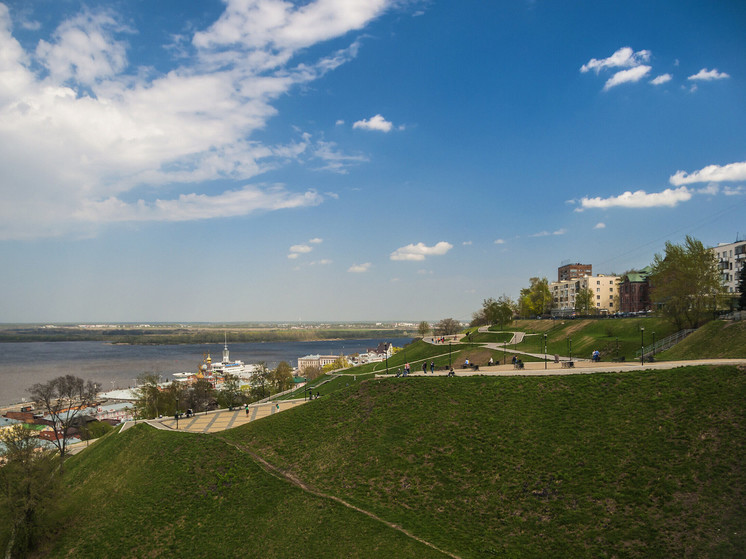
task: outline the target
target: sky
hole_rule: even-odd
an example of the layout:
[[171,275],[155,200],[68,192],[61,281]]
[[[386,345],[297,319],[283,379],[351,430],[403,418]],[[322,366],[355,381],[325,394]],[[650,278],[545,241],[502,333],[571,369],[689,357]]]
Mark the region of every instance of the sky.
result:
[[710,246],[746,237],[746,4],[741,1],[550,2],[545,0],[300,0],[146,1],[13,0],[0,4],[0,322],[347,321],[469,319],[487,297],[517,296],[532,276],[555,280],[557,267],[568,262],[592,263],[594,273],[618,274],[648,265],[668,240],[678,244],[689,234]]

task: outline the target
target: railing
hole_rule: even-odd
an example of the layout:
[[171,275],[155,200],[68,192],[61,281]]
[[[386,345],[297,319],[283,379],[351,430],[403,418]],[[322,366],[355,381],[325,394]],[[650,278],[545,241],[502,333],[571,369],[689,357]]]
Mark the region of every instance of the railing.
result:
[[[657,341],[653,344],[645,346],[642,350],[643,355],[647,357],[670,348],[681,341],[690,334],[696,330],[693,329],[685,329],[667,337]],[[640,357],[641,351],[637,350],[635,355],[638,360]]]

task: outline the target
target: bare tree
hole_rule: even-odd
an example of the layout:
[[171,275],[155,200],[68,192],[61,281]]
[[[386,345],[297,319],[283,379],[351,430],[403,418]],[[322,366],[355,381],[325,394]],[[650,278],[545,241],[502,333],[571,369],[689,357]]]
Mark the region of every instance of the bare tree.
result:
[[460,323],[456,320],[452,318],[445,318],[440,321],[436,324],[434,329],[437,334],[445,336],[454,334],[458,333],[461,329]]
[[86,409],[94,404],[101,385],[90,380],[86,381],[73,375],[65,375],[53,379],[45,383],[34,384],[28,391],[35,403],[46,411],[53,423],[54,435],[54,442],[60,454],[61,459],[65,457],[67,450],[67,439],[69,430],[84,413]]

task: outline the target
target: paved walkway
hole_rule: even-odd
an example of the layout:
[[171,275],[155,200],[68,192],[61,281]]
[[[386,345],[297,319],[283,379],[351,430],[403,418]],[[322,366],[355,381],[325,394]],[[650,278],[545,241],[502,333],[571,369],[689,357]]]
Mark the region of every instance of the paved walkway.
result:
[[[188,418],[182,416],[178,421],[178,431],[194,433],[213,433],[240,426],[254,420],[278,413],[305,403],[303,399],[249,405],[248,413],[243,407],[232,410],[223,409],[200,413]],[[144,421],[156,429],[177,430],[177,422],[174,417],[160,419],[148,420]],[[134,421],[129,421],[122,428],[120,432],[125,430],[132,425]]]
[[[746,366],[746,359],[704,359],[700,360],[674,361],[660,361],[642,364],[638,361],[634,362],[614,363],[595,363],[589,360],[573,360],[574,368],[563,368],[562,363],[546,362],[546,369],[544,362],[528,362],[524,364],[524,369],[515,369],[513,364],[488,366],[480,366],[478,370],[453,368],[456,376],[543,376],[585,374],[607,372],[626,372],[642,370],[650,370],[671,369],[681,367],[703,365],[739,365]],[[425,374],[421,371],[414,370],[408,376],[447,376],[448,371],[438,370],[433,374],[429,373]],[[376,378],[390,378],[395,375],[376,374]]]

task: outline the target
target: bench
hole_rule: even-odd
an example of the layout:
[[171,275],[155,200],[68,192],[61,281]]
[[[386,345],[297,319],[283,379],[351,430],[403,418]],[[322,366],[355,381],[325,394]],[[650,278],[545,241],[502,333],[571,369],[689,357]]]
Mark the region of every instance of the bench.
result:
[[562,362],[562,368],[574,368],[574,362],[572,361],[566,361]]
[[620,356],[622,357],[614,358],[613,357],[612,362],[625,362],[625,356]]
[[514,363],[514,369],[524,369],[524,363],[522,362],[518,362]]

